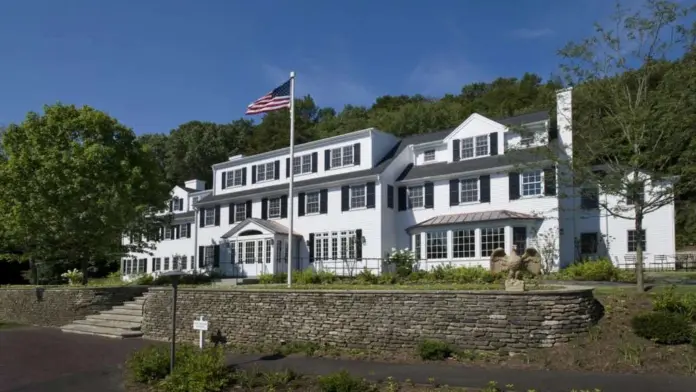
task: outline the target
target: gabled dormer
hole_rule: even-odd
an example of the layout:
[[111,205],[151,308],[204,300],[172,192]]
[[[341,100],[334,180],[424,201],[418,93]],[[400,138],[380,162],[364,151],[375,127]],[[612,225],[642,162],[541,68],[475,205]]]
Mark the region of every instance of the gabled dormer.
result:
[[455,162],[498,155],[503,149],[503,144],[501,135],[505,132],[506,127],[499,123],[481,115],[474,113],[448,135],[444,140],[450,152],[448,162]]

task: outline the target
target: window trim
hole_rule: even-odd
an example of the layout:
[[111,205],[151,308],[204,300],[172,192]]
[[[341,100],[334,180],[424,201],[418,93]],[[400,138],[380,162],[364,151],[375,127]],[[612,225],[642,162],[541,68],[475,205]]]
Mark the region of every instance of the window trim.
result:
[[[204,211],[204,227],[215,226],[215,214],[216,208],[206,208]],[[208,224],[209,213],[211,213],[212,218],[212,222]]]
[[172,240],[173,238],[174,231],[172,227],[173,226],[166,226],[164,230],[164,240]]
[[[243,186],[243,168],[241,168],[237,169],[231,170],[227,172],[226,187],[227,188],[235,187],[239,187]],[[237,180],[238,177],[238,180],[239,184],[236,184]],[[230,178],[231,176],[231,180],[230,182]]]
[[[447,260],[449,256],[450,246],[449,234],[449,230],[434,230],[426,232],[425,251],[425,260],[439,260]],[[431,245],[432,245],[430,236],[438,233],[438,238],[433,238],[432,240],[440,239],[440,235],[444,233],[444,255],[441,257],[429,257],[436,252],[433,250],[431,253]],[[442,252],[438,252],[438,254],[442,254]]]
[[[436,153],[435,149],[428,149],[430,150],[425,150],[423,153],[423,162],[426,163],[432,162],[436,161]],[[429,160],[429,154],[433,154],[432,155]]]
[[[367,208],[367,184],[361,184],[359,185],[351,185],[349,188],[349,210],[359,210]],[[353,204],[354,194],[354,190],[360,188],[361,188],[363,192],[362,197],[362,205],[354,207]]]
[[[355,160],[354,145],[349,145],[347,146],[335,147],[330,149],[330,159],[329,170],[352,166],[354,165]],[[334,160],[340,160],[340,165],[334,165]],[[350,155],[350,162],[347,162],[346,159]],[[336,152],[338,152],[338,156],[333,155]],[[347,151],[350,154],[346,154]]]
[[[545,180],[544,176],[545,176],[544,170],[540,169],[536,169],[532,170],[529,170],[519,173],[519,188],[520,198],[532,198],[541,197],[545,195]],[[539,193],[527,195],[524,194],[524,175],[530,175],[535,174],[539,172],[539,182],[540,186],[539,189]]]
[[[490,156],[491,147],[490,145],[489,134],[483,135],[477,135],[459,139],[460,141],[460,160],[474,159],[483,157]],[[479,145],[479,140],[485,141],[486,151],[485,153],[481,154],[478,153]],[[471,156],[466,156],[465,151],[471,150]],[[471,148],[470,150],[466,144],[471,141]]]
[[[478,250],[479,235],[477,233],[477,228],[463,227],[451,229],[452,233],[452,239],[451,243],[452,249],[452,260],[473,260],[479,258],[478,255],[479,251]],[[466,257],[459,257],[455,256],[455,248],[456,246],[455,241],[456,235],[455,235],[457,231],[466,232],[473,232],[473,256]],[[467,244],[463,243],[461,246],[465,248]],[[466,236],[461,237],[466,239]],[[466,253],[466,250],[462,251]]]
[[180,198],[177,196],[176,196],[172,198],[172,212],[178,212],[183,211],[183,207],[182,209],[179,209],[179,202]]
[[179,230],[180,238],[188,238],[188,226],[185,222],[184,224],[178,225],[180,226]]
[[[282,213],[282,198],[280,197],[276,197],[272,198],[269,198],[267,204],[267,216],[269,220],[272,219],[281,219]],[[277,200],[278,206],[278,212],[277,216],[272,216],[271,211],[272,203]]]
[[[305,193],[305,215],[316,215],[320,214],[321,208],[320,203],[321,205],[321,200],[320,193],[319,191],[315,191],[313,192],[309,192]],[[316,211],[314,211],[310,210],[310,197],[313,197],[316,196]]]
[[[480,177],[468,177],[459,179],[459,205],[467,205],[481,202],[480,201],[481,197]],[[463,192],[463,185],[468,181],[474,181],[476,185],[476,199],[472,201],[464,201]]]
[[[407,209],[411,210],[424,209],[425,207],[425,186],[423,185],[414,185],[416,186],[411,186],[407,187],[406,194],[407,192]],[[421,204],[417,206],[413,206],[412,202],[411,201],[411,195],[412,189],[419,189],[421,192],[420,196]]]
[[[293,157],[292,168],[294,176],[303,175],[312,173],[313,159],[313,153],[309,153],[298,156]],[[306,156],[308,160],[308,170],[303,172],[304,165],[304,161],[303,161]],[[298,167],[295,165],[295,160],[298,160],[300,162]],[[300,169],[297,171],[295,171],[296,167]]]
[[[246,219],[246,203],[239,203],[234,205],[234,221],[236,222],[240,222]],[[243,207],[243,217],[240,220],[238,215],[239,215],[242,210],[240,207]]]
[[[208,246],[204,246],[204,258],[203,256],[204,267],[211,267],[214,265],[215,259],[215,245],[210,245]],[[210,263],[207,262],[210,257]],[[208,254],[210,251],[210,255]]]
[[[256,165],[256,179],[255,179],[257,183],[271,181],[275,180],[275,163],[273,160],[272,162],[262,163]],[[260,176],[262,172],[265,178],[261,179]],[[268,167],[270,167],[270,177],[268,176],[269,172]]]

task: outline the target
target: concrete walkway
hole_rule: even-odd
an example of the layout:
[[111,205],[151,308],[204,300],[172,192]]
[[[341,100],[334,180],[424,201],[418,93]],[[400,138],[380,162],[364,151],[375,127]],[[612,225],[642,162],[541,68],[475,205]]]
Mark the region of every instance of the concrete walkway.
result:
[[[63,333],[56,329],[44,328],[19,328],[0,331],[0,392],[123,392],[123,363],[134,350],[154,342],[138,339],[124,340]],[[499,385],[514,384],[518,390],[536,389],[541,392],[568,392],[574,389],[590,389],[599,388],[604,392],[682,392],[693,391],[696,384],[696,378],[641,375],[621,375],[534,371],[498,368],[494,369],[472,367],[443,363],[415,364],[396,364],[290,356],[286,357],[261,357],[257,355],[230,355],[229,363],[244,368],[259,367],[266,370],[291,369],[299,373],[317,375],[346,370],[356,375],[375,380],[382,380],[390,376],[401,381],[409,379],[417,383],[428,383],[429,377],[441,384],[476,388],[485,386],[489,381],[497,381]]]

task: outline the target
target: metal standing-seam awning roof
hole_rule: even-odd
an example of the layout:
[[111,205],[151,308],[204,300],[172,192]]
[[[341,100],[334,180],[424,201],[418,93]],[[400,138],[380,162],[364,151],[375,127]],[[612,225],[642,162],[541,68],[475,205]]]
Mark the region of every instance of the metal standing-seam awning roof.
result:
[[418,228],[459,224],[504,220],[527,220],[542,219],[542,217],[531,214],[517,212],[506,210],[495,210],[491,211],[440,215],[419,223],[408,228],[407,231]]

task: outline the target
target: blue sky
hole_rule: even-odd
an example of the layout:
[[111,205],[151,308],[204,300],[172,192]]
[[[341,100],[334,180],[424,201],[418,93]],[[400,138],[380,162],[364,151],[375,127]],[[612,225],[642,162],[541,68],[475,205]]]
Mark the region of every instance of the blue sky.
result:
[[346,104],[370,105],[377,96],[418,93],[437,96],[447,92],[457,93],[465,83],[491,80],[499,76],[519,76],[528,70],[546,77],[556,70],[558,62],[556,52],[563,44],[591,34],[593,22],[607,17],[614,3],[609,0],[357,0],[348,1],[308,0],[116,0],[5,0],[0,3],[0,124],[22,121],[27,111],[41,111],[42,105],[59,102],[93,106],[112,115],[139,133],[166,132],[189,120],[225,122],[242,117],[247,104],[286,80],[291,69],[297,72],[297,95],[311,94],[320,105],[341,108]]

